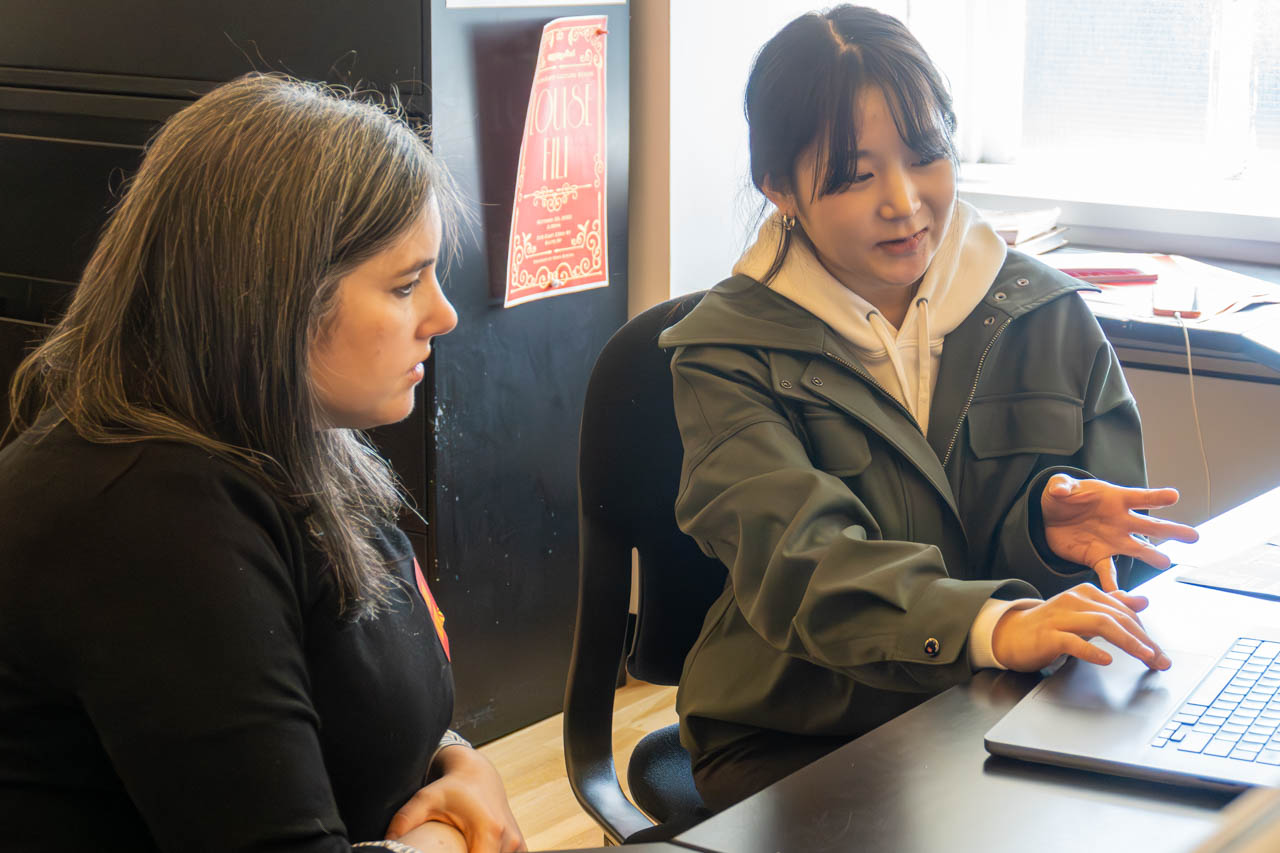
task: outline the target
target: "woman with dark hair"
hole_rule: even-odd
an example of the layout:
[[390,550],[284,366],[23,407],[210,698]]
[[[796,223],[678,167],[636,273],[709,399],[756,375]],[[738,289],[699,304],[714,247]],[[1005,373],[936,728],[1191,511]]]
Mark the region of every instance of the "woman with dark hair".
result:
[[1103,665],[1112,659],[1093,636],[1159,670],[1171,665],[1136,615],[1148,602],[1122,590],[1169,561],[1144,542],[1143,535],[1193,540],[1194,530],[1134,512],[1175,503],[1176,491],[1147,488],[1139,417],[1113,352],[1070,278],[1007,247],[956,193],[955,117],[945,85],[923,49],[897,19],[847,4],[797,18],[758,53],[745,92],[753,183],[776,209],[732,272],[660,340],[673,354],[675,405],[686,453],[675,511],[681,527],[729,568],[729,579],[685,665],[677,703],[697,785],[710,809],[722,809],[987,666],[1032,671],[1065,654]]
[[221,86],[171,118],[159,132],[100,238],[64,319],[19,369],[11,391],[14,436],[0,455],[0,808],[3,847],[22,850],[335,851],[352,848],[495,851],[525,849],[495,769],[448,728],[454,697],[442,619],[395,518],[404,503],[391,471],[359,431],[407,417],[435,336],[449,333],[458,320],[437,279],[453,205],[449,181],[422,138],[392,111],[320,85],[253,74]]

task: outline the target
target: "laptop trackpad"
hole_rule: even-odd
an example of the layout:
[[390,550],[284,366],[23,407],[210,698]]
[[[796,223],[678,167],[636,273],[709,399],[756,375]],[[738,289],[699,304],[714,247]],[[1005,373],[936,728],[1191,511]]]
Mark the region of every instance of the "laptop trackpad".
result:
[[1158,672],[1150,670],[1141,662],[1105,641],[1095,640],[1094,643],[1112,655],[1113,661],[1109,666],[1094,665],[1072,658],[1066,662],[1056,676],[1044,682],[1036,698],[1057,705],[1094,712],[1103,711],[1130,713],[1155,720],[1163,711],[1170,710],[1192,690],[1215,662],[1215,658],[1182,650],[1168,652],[1175,663],[1169,670]]

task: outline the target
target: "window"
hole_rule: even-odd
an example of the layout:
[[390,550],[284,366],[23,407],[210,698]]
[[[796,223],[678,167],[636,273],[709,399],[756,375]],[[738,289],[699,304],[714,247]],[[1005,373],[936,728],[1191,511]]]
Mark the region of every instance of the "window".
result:
[[986,207],[1059,202],[1076,239],[1107,245],[1172,250],[1280,263],[1280,3],[1275,0],[1147,0],[1141,3],[1117,3],[1111,0],[913,0],[905,19],[952,82],[960,124],[962,191]]

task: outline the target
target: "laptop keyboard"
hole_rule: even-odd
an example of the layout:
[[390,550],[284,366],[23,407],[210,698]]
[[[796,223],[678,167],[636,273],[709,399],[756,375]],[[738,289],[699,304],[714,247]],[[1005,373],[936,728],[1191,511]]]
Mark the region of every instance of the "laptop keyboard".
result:
[[1240,637],[1230,648],[1151,742],[1150,746],[1273,765],[1280,765],[1280,678],[1280,643]]

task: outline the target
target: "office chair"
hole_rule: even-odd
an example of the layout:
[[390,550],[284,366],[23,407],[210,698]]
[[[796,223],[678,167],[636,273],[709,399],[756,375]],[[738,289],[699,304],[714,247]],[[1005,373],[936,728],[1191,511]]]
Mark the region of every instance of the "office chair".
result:
[[[688,825],[707,813],[693,784],[688,753],[680,746],[676,724],[647,734],[638,744],[628,764],[628,779],[635,806],[622,793],[612,758],[613,702],[624,651],[628,671],[637,678],[655,684],[677,685],[687,653],[700,632],[704,615],[723,588],[727,572],[719,561],[708,557],[676,526],[674,511],[683,451],[674,415],[669,351],[658,349],[658,334],[688,313],[702,299],[700,293],[667,301],[633,318],[608,341],[596,361],[586,391],[579,443],[579,595],[575,633],[564,707],[564,740],[569,781],[580,804],[602,827],[609,842],[618,843],[653,824]],[[625,650],[634,547],[639,555],[638,615],[630,648]]]

